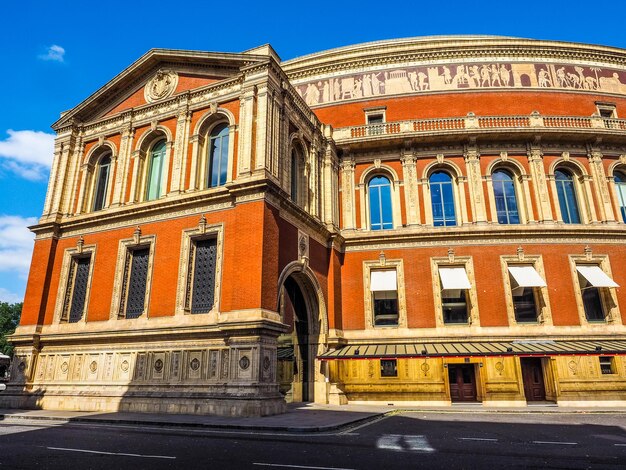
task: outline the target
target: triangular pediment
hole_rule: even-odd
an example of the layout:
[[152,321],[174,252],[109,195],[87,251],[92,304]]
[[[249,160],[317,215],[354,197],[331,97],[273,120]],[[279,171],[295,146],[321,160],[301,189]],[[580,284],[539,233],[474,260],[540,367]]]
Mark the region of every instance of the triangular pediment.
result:
[[280,61],[269,45],[242,53],[222,53],[161,49],[152,49],[73,109],[62,114],[61,118],[52,125],[53,129],[61,128],[71,122],[89,122],[135,108],[191,90],[235,77],[242,73],[241,68],[268,61],[270,56]]

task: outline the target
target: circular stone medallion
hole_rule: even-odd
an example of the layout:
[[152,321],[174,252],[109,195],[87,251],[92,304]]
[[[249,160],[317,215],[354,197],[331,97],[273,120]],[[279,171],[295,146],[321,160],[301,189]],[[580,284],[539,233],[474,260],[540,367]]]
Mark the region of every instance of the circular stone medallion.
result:
[[145,100],[150,103],[167,98],[173,94],[178,82],[178,76],[176,72],[171,70],[167,70],[159,70],[156,74],[146,85],[144,91]]
[[246,356],[242,356],[239,361],[239,366],[244,370],[248,369],[250,365],[250,359]]
[[199,369],[200,365],[200,361],[196,358],[194,358],[190,363],[190,368],[195,371],[196,371]]
[[154,368],[156,372],[160,373],[163,369],[163,362],[161,359],[157,359],[154,364]]

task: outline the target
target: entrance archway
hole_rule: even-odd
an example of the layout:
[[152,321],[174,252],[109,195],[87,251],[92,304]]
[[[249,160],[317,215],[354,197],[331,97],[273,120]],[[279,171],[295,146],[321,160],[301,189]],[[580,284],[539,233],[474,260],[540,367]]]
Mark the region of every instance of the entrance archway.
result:
[[277,373],[280,390],[287,402],[307,402],[328,403],[327,383],[323,368],[325,364],[317,360],[317,356],[325,351],[327,332],[326,311],[321,289],[315,277],[306,264],[299,262],[293,262],[284,269],[279,280],[278,310],[282,320],[290,328],[278,338]]

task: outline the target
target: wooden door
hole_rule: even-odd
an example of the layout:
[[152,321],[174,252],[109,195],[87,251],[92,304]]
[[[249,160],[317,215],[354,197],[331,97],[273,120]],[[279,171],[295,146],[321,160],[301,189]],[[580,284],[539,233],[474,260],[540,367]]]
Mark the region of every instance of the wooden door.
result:
[[521,361],[522,375],[523,379],[525,396],[527,401],[545,401],[546,397],[545,392],[545,385],[543,375],[542,363],[540,358],[522,358]]
[[471,402],[477,400],[474,365],[468,364],[450,364],[448,366],[451,401],[454,402]]

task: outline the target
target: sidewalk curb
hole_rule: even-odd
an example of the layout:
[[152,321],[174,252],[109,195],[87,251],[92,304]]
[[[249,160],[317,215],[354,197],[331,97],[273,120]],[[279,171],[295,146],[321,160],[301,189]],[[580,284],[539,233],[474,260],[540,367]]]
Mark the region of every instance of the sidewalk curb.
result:
[[372,421],[372,422],[385,417],[393,412],[381,412],[366,417],[355,419],[351,421],[339,424],[316,426],[278,426],[206,423],[166,421],[159,420],[127,419],[112,419],[93,417],[70,417],[66,418],[49,416],[34,416],[6,414],[0,414],[0,423],[14,421],[43,421],[56,422],[60,424],[71,423],[85,423],[131,425],[146,425],[164,427],[199,428],[206,429],[234,430],[245,431],[285,432],[292,433],[319,433],[335,431],[346,429]]

